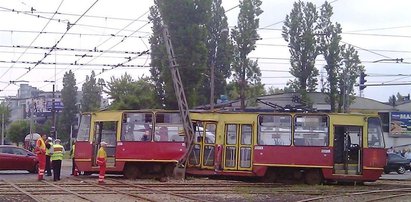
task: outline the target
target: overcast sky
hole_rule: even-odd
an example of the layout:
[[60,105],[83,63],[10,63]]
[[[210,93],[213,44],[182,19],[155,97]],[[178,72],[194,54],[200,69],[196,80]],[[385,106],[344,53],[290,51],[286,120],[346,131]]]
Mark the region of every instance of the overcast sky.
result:
[[[56,81],[58,91],[62,88],[62,76],[70,69],[75,72],[79,90],[87,75],[94,69],[99,78],[108,80],[113,76],[118,77],[126,72],[137,78],[143,75],[149,76],[150,59],[148,54],[136,55],[149,49],[148,38],[151,33],[151,24],[147,21],[148,9],[154,2],[145,0],[68,0],[1,0],[0,6],[0,65],[0,96],[16,95],[18,87],[9,81],[28,81],[30,85],[45,91],[52,91],[52,85],[43,81]],[[375,0],[333,0],[332,4],[334,11],[333,21],[341,23],[343,30],[342,41],[356,47],[366,69],[368,84],[411,83],[411,22],[410,1],[404,0],[391,1]],[[282,22],[291,10],[294,1],[286,0],[263,0],[262,7],[263,13],[260,17],[259,35],[263,38],[257,42],[257,49],[249,56],[258,60],[262,73],[262,82],[268,86],[283,88],[287,80],[293,79],[289,72],[289,51],[281,35]],[[364,91],[365,97],[387,102],[389,96],[398,92],[405,94],[410,93],[410,85],[398,85],[396,86],[369,86]],[[227,12],[230,28],[236,24],[239,10],[237,0],[222,0],[226,10],[234,8]],[[323,57],[319,56],[315,66],[325,75]],[[396,63],[390,60],[403,57],[404,63]],[[325,1],[312,1],[319,8]],[[119,64],[128,65],[128,67],[115,67]],[[72,28],[67,32],[68,21]],[[50,52],[52,46],[58,47]]]

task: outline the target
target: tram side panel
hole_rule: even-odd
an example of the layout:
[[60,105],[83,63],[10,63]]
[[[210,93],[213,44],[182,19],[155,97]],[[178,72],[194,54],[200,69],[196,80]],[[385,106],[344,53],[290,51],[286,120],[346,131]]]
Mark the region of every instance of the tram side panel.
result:
[[149,141],[151,142],[119,142],[117,148],[117,161],[132,162],[130,161],[139,162],[145,161],[146,162],[150,161],[155,162],[177,162],[183,155],[186,149],[184,142],[155,142]]

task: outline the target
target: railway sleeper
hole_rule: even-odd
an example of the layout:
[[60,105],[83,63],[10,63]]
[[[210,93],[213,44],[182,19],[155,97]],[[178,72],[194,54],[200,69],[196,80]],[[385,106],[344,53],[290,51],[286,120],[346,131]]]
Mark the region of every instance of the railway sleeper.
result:
[[169,176],[170,178],[173,174],[175,163],[152,162],[151,162],[131,162],[126,164],[123,171],[123,173],[125,178],[130,179],[154,178],[161,180],[162,181],[166,181]]
[[321,169],[317,169],[315,168],[311,169],[305,168],[298,168],[278,167],[269,167],[266,172],[262,179],[263,182],[271,183],[278,182],[304,183],[311,185],[324,183],[323,182],[323,175]]

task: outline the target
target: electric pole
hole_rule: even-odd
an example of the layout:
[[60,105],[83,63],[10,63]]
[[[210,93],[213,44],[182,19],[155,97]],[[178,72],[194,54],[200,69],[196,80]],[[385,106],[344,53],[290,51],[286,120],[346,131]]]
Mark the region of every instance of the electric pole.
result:
[[56,115],[55,110],[56,112],[55,107],[55,83],[53,83],[52,92],[52,111],[51,109],[52,115],[52,125],[51,129],[50,134],[54,139],[57,139],[56,130]]

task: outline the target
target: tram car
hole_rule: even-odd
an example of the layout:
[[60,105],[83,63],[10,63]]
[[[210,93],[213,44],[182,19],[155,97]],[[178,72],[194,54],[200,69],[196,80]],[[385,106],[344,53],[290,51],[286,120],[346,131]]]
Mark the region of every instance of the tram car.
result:
[[[304,181],[309,184],[317,184],[327,181],[362,182],[369,181],[376,181],[381,175],[386,162],[386,152],[381,123],[378,115],[350,114],[311,113],[302,113],[232,112],[198,112],[189,112],[195,131],[193,150],[188,159],[187,174],[209,176],[230,176],[259,177],[265,181],[272,182],[282,178],[287,178]],[[186,151],[183,128],[179,111],[148,110],[142,111],[125,111],[84,113],[82,117],[76,144],[75,160],[79,170],[87,173],[98,172],[98,167],[96,163],[96,156],[101,140],[108,143],[107,151],[108,157],[107,172],[122,173],[125,177],[133,179],[148,175],[170,176],[174,167]]]

